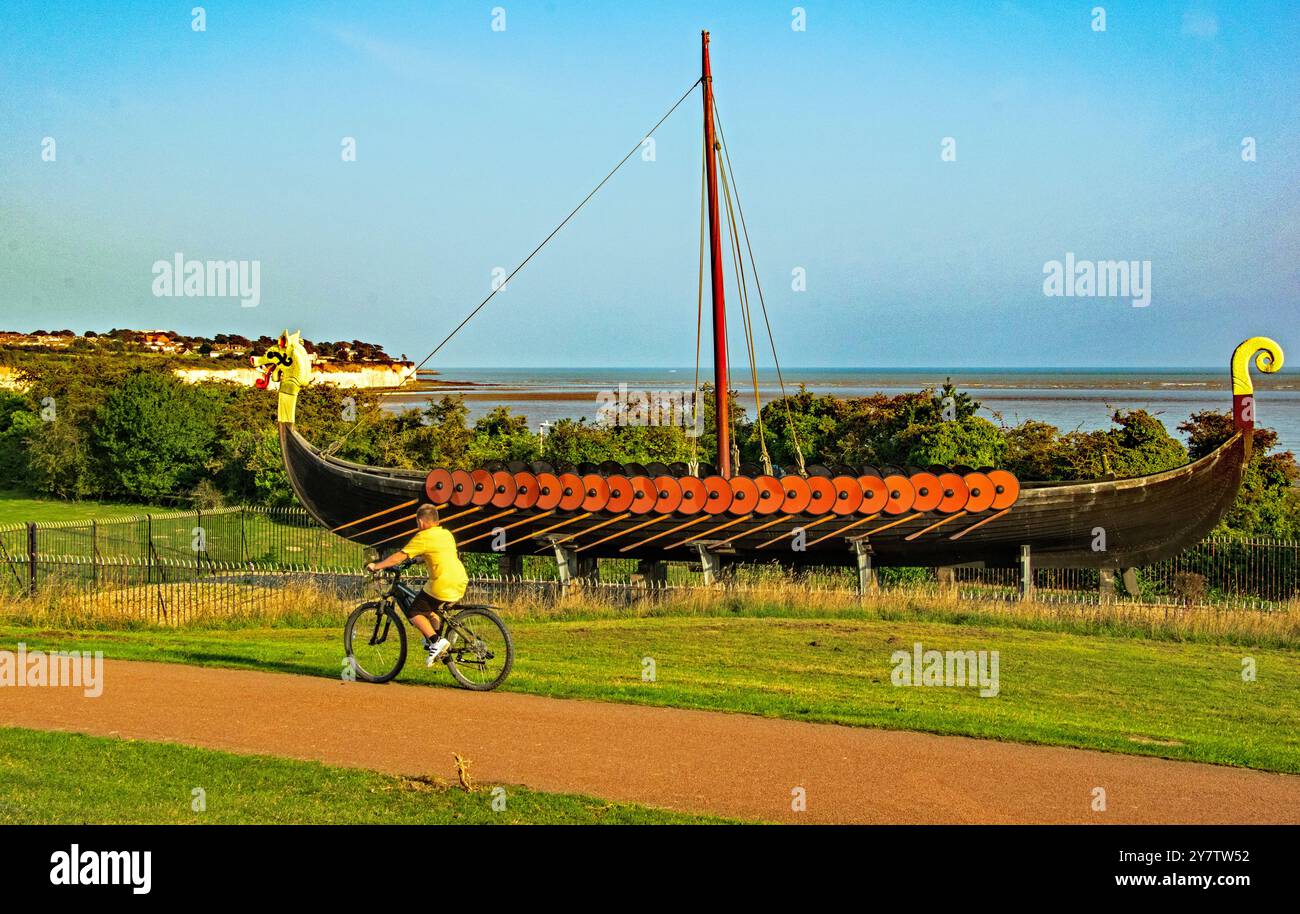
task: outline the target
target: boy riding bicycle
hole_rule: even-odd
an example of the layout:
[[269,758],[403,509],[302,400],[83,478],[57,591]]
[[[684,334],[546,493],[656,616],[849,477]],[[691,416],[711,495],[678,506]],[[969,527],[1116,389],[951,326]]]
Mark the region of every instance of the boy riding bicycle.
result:
[[428,578],[422,590],[406,611],[407,617],[423,636],[427,657],[426,666],[432,666],[449,647],[449,640],[440,636],[433,622],[434,611],[444,612],[463,597],[468,585],[468,574],[458,555],[455,540],[451,532],[440,526],[438,510],[433,504],[424,504],[417,509],[416,519],[419,530],[403,548],[379,562],[367,563],[366,569],[372,572],[387,569],[410,559],[423,558],[428,570]]

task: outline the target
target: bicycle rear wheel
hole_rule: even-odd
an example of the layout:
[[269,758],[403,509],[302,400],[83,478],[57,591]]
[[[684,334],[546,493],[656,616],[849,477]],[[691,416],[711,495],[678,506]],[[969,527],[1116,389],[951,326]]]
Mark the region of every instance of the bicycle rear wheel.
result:
[[347,621],[344,635],[346,656],[350,659],[358,678],[371,683],[384,683],[394,678],[401,670],[407,656],[407,638],[404,624],[387,602],[368,602],[356,608]]
[[496,688],[508,677],[513,664],[513,643],[510,633],[498,615],[487,607],[470,606],[450,617],[444,636],[448,638],[450,645],[446,653],[446,664],[452,675],[461,686],[475,691],[488,691]]

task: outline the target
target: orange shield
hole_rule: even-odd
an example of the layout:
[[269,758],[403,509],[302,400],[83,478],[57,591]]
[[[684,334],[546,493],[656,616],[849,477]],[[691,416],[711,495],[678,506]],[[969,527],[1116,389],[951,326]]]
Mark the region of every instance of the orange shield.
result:
[[730,506],[733,496],[733,492],[729,482],[726,478],[716,475],[710,475],[703,480],[706,492],[706,497],[704,505],[704,512],[711,514],[720,514],[726,512]]
[[452,475],[449,470],[438,468],[431,471],[428,475],[425,482],[425,494],[434,505],[441,505],[447,503],[450,499],[452,492]]
[[494,507],[501,508],[509,507],[516,501],[517,489],[514,474],[504,470],[498,470],[492,474],[493,486],[493,494],[490,502]]
[[683,487],[675,477],[668,475],[659,475],[654,480],[654,485],[656,492],[656,501],[653,509],[658,513],[669,514],[677,511],[683,500]]

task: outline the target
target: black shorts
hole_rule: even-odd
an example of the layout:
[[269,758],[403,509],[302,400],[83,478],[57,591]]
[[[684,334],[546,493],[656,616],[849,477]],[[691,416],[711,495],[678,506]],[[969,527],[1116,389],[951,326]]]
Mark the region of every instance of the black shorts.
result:
[[440,601],[423,590],[420,590],[408,609],[404,607],[405,616],[409,619],[419,615],[431,616],[437,612],[444,612],[454,605],[454,601]]

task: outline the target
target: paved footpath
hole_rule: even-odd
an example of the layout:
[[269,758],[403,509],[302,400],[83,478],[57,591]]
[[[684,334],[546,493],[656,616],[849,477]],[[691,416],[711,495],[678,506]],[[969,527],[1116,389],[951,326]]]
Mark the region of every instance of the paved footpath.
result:
[[[395,684],[379,686],[286,674],[106,660],[104,693],[90,700],[73,688],[0,688],[0,725],[179,743],[243,753],[268,754],[402,774],[454,778],[454,753],[472,761],[472,776],[482,784],[521,784],[544,791],[570,792],[685,811],[789,822],[832,823],[1300,823],[1300,777],[1102,752],[761,718],[754,716]],[[1108,811],[1091,811],[1093,788],[1106,789]],[[806,812],[790,808],[795,787],[806,793]]]

